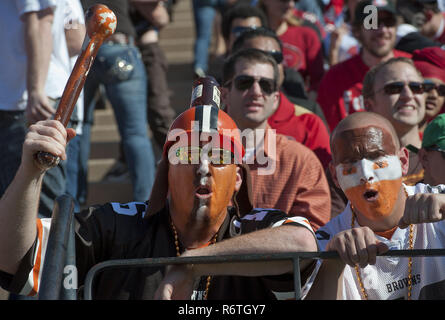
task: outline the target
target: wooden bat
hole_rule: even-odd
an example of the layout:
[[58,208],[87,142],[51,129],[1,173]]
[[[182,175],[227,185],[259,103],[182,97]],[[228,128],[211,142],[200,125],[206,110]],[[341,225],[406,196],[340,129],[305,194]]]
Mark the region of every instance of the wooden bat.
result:
[[[86,27],[87,35],[90,39],[87,45],[82,51],[77,60],[66,85],[59,104],[54,117],[55,120],[59,120],[65,127],[67,126],[80,93],[84,85],[86,78],[100,47],[105,39],[114,33],[117,24],[117,20],[115,14],[106,5],[98,4],[89,8],[86,13]],[[38,165],[43,169],[50,168],[56,166],[60,159],[52,154],[40,151],[35,156]]]

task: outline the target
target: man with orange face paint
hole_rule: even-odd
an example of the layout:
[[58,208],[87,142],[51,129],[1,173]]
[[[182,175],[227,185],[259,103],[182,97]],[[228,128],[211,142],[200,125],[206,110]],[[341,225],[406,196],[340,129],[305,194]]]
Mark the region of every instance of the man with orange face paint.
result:
[[[159,165],[150,201],[121,204],[113,202],[93,207],[75,214],[76,264],[80,287],[83,283],[86,273],[94,264],[111,259],[151,258],[183,256],[208,256],[255,253],[269,253],[317,250],[316,238],[308,220],[301,217],[289,217],[282,211],[271,209],[253,209],[249,200],[250,184],[248,170],[241,162],[244,152],[237,127],[232,119],[222,110],[210,105],[200,105],[184,111],[172,124],[164,150],[164,156]],[[268,300],[294,296],[293,279],[287,275],[293,271],[292,261],[268,261],[263,263],[203,264],[162,267],[105,270],[95,282],[93,290],[93,299],[256,299]],[[17,175],[0,202],[0,283],[6,290],[33,295],[38,294],[41,268],[45,256],[50,220],[36,219],[38,198],[44,172],[35,165],[34,154],[38,151],[50,152],[64,159],[67,138],[75,134],[56,120],[46,120],[31,126],[24,145],[22,162]],[[301,262],[303,282],[315,265],[314,261],[306,260]]]
[[402,183],[402,175],[407,172],[409,159],[407,149],[400,146],[395,130],[387,119],[375,113],[363,112],[353,114],[342,120],[334,131],[331,140],[333,159],[330,168],[334,181],[345,193],[349,200],[345,210],[316,232],[320,248],[326,251],[337,251],[341,259],[319,261],[306,290],[310,289],[307,299],[374,299],[378,300],[397,299],[433,299],[444,298],[443,291],[436,289],[445,283],[445,257],[403,257],[377,256],[391,249],[423,249],[444,248],[445,241],[445,185],[431,186],[420,183],[414,186],[407,186]]

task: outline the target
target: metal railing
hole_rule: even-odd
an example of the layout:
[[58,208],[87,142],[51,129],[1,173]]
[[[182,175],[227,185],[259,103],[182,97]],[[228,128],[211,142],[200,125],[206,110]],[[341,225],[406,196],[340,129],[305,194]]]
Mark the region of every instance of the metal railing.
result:
[[[39,295],[39,300],[75,300],[77,296],[77,290],[68,288],[63,285],[64,268],[68,265],[76,266],[73,211],[74,207],[73,199],[66,194],[57,198],[55,204],[42,274]],[[94,279],[97,274],[107,269],[125,268],[159,267],[169,265],[192,264],[232,263],[243,262],[281,261],[292,261],[295,293],[295,299],[299,300],[301,296],[300,259],[339,259],[338,252],[329,252],[290,252],[269,254],[251,254],[216,256],[180,257],[147,258],[139,259],[129,259],[109,260],[97,264],[90,269],[86,276],[84,286],[84,300],[93,300],[92,294],[94,283]],[[390,250],[378,256],[417,257],[445,256],[445,249],[415,249],[411,250]]]
[[52,217],[49,235],[42,272],[40,288],[39,289],[39,300],[56,300],[60,299],[67,300],[75,300],[77,296],[76,288],[70,289],[63,285],[64,268],[68,265],[76,266],[75,249],[74,226],[73,220],[74,202],[72,197],[68,195],[63,195],[56,198],[54,208],[52,213]]
[[[295,294],[295,300],[301,300],[300,259],[339,259],[338,253],[333,251],[327,252],[291,252],[271,254],[250,254],[236,255],[214,256],[178,257],[151,258],[135,259],[110,260],[99,263],[92,267],[86,275],[84,287],[84,300],[93,300],[92,291],[94,277],[100,272],[104,271],[105,269],[122,268],[156,267],[169,265],[188,264],[201,264],[224,263],[273,261],[291,260],[293,264],[293,270]],[[419,257],[445,256],[445,249],[415,249],[411,250],[390,250],[384,253],[378,256]]]

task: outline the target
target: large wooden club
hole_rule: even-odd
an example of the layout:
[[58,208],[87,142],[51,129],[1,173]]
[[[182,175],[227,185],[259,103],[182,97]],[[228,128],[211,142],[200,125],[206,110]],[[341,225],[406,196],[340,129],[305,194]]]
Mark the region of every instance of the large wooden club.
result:
[[[85,42],[89,38],[88,44],[82,51],[78,58],[66,85],[58,107],[56,111],[54,119],[60,121],[65,127],[67,126],[80,93],[83,87],[87,76],[99,49],[105,39],[114,33],[117,23],[115,14],[106,5],[98,4],[89,8],[86,13],[86,28],[87,34]],[[56,166],[60,159],[52,154],[40,151],[35,155],[37,163],[44,169]]]

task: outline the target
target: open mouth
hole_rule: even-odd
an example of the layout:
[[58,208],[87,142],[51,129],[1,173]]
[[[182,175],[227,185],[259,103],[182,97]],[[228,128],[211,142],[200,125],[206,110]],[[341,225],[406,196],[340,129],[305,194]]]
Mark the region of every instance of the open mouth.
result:
[[371,201],[369,202],[376,201],[378,197],[378,191],[374,190],[367,190],[363,195],[366,201]]
[[203,199],[205,199],[211,197],[212,193],[210,187],[206,186],[200,186],[196,189],[195,193],[196,197]]

